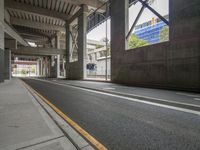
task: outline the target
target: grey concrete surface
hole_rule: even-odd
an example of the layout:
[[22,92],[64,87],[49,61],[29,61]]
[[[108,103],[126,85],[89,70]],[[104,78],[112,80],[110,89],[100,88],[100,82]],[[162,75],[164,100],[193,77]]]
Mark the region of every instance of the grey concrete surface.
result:
[[17,149],[38,150],[40,149],[45,150],[74,150],[76,149],[72,143],[65,137],[63,133],[54,122],[41,106],[36,101],[30,93],[25,88],[20,81],[16,79],[9,80],[11,81],[6,81],[0,85],[0,150],[13,150]]
[[103,94],[62,85],[55,84],[51,82],[42,81],[31,79],[24,79],[24,81],[30,85],[41,94],[46,97],[57,107],[68,116],[72,119],[104,145],[109,149],[114,150],[128,150],[132,149],[141,150],[180,150],[200,150],[200,126],[199,128],[200,118],[198,114],[181,111],[180,109],[172,109],[158,105],[153,105],[134,101],[130,101],[121,97]]

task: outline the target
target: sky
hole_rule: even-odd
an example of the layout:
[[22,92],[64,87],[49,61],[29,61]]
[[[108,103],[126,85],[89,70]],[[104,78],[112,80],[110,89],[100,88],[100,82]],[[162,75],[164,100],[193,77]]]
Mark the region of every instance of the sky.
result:
[[[104,38],[106,37],[106,31],[105,33],[106,24],[105,22],[103,23],[91,31],[87,34],[87,39],[95,40],[99,41]],[[153,8],[159,13],[164,16],[165,15],[167,15],[169,11],[169,0],[154,0],[154,3],[150,6]],[[136,5],[132,5],[129,9],[129,28],[131,27],[138,13],[142,6],[140,2],[139,1]],[[143,13],[138,22],[138,24],[140,24],[150,20],[153,18],[157,18],[151,11],[146,8]],[[108,30],[108,39],[110,39],[110,18],[107,22]]]

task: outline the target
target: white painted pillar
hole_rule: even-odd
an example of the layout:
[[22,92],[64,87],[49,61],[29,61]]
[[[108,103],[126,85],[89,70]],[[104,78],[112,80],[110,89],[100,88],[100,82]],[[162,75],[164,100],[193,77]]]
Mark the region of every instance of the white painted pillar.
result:
[[60,55],[57,55],[57,78],[61,77],[60,76]]

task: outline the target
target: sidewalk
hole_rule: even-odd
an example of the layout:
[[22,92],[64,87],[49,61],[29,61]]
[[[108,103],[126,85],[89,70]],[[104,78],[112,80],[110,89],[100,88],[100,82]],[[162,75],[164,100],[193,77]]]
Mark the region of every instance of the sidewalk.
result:
[[72,135],[72,139],[75,138],[79,140],[76,146],[67,138],[65,133],[59,127],[52,118],[28,91],[24,86],[20,80],[16,79],[9,80],[11,81],[6,81],[0,85],[0,150],[22,150],[20,149],[27,150],[76,150],[76,147],[82,144],[82,147],[92,149],[76,132],[61,120],[60,121],[63,127],[67,128]]

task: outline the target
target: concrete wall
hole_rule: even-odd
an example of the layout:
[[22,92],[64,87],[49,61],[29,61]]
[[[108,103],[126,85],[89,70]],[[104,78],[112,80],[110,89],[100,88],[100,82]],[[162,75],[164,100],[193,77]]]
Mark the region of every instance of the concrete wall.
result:
[[[170,0],[170,42],[167,42],[126,51],[124,47],[126,43],[123,38],[126,33],[126,27],[123,23],[127,19],[124,19],[127,13],[125,9],[124,3],[121,1],[111,0],[111,40],[112,58],[111,66],[112,74],[111,78],[112,82],[121,83],[136,86],[143,86],[161,88],[165,88],[183,90],[196,91],[200,92],[200,23],[200,1],[198,0],[191,1],[187,0]],[[122,18],[122,22],[117,21]],[[116,10],[120,10],[117,14]]]
[[1,83],[4,79],[4,25],[3,27],[4,19],[4,0],[0,0],[0,81]]

